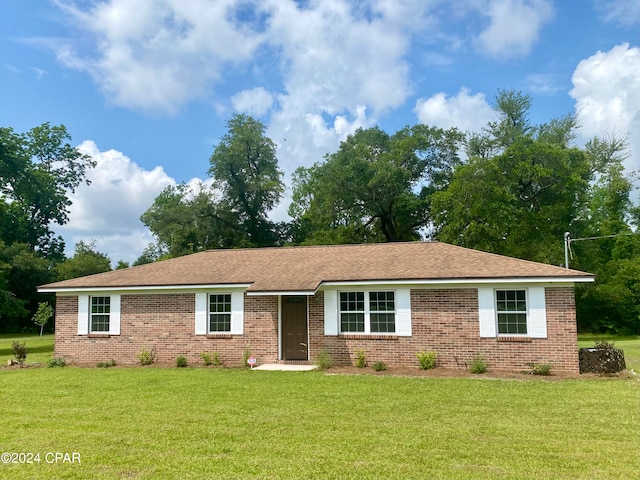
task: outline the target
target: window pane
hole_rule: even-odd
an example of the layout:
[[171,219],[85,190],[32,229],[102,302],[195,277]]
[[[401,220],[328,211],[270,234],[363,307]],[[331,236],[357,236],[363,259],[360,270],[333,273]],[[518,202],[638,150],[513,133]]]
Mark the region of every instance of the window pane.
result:
[[394,292],[370,292],[370,312],[376,312],[395,311]]
[[395,333],[395,313],[371,313],[370,317],[371,325],[371,333]]
[[231,316],[230,314],[218,314],[212,313],[210,315],[209,332],[230,332]]
[[353,332],[364,332],[364,313],[341,313],[341,331],[346,333]]
[[91,314],[91,327],[90,332],[109,332],[109,315]]
[[364,292],[340,292],[340,312],[364,312]]
[[91,297],[91,314],[106,314],[110,313],[110,297]]
[[527,334],[527,324],[526,313],[498,313],[498,334]]
[[212,294],[209,298],[209,332],[230,332],[231,328],[231,294]]

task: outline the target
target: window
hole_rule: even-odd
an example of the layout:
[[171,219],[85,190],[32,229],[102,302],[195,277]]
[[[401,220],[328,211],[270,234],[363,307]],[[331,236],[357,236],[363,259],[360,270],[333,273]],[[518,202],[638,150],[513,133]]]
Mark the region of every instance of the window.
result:
[[110,301],[110,297],[91,297],[90,324],[90,333],[108,333],[110,325],[110,312],[111,308]]
[[209,332],[214,333],[231,331],[231,313],[232,309],[231,304],[231,294],[211,294],[209,297]]
[[498,334],[504,334],[527,335],[527,311],[526,290],[496,290],[496,309],[498,325]]
[[392,291],[378,291],[372,292],[361,291],[357,292],[340,292],[339,313],[341,333],[396,333],[395,319],[396,315],[395,308],[395,293]]

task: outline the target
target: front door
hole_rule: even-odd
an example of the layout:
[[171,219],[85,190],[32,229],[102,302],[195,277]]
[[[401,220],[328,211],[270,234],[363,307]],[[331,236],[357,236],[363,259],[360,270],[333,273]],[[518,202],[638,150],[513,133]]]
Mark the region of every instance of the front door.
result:
[[284,360],[308,360],[308,349],[307,344],[308,340],[307,319],[307,296],[282,296],[282,351]]

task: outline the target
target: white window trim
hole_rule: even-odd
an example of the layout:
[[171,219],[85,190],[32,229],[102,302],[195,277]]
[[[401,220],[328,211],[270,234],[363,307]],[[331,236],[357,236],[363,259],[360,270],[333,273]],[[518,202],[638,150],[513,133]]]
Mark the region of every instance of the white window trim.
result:
[[[547,338],[547,314],[545,301],[546,291],[544,286],[518,285],[502,285],[493,287],[478,287],[478,294],[480,338]],[[524,290],[527,307],[526,315],[527,317],[527,334],[498,333],[497,297],[495,292],[499,290],[501,291],[510,290]]]
[[[120,335],[121,315],[121,294],[114,294],[106,295],[101,292],[95,294],[83,295],[78,295],[78,335]],[[91,331],[91,297],[110,297],[109,331]]]
[[[396,289],[381,288],[377,289],[359,289],[341,290],[337,292],[338,312],[338,331],[340,335],[387,335],[394,336],[398,335],[398,295]],[[373,311],[370,310],[370,292],[394,292],[394,316],[395,332],[371,332],[371,313],[389,313],[389,311],[385,312]],[[364,293],[364,332],[343,332],[341,329],[341,315],[342,311],[340,307],[340,293],[358,293],[360,292]]]
[[[244,331],[244,291],[232,290],[221,290],[195,294],[195,335],[243,335]],[[231,295],[231,324],[230,331],[209,331],[210,324],[209,320],[210,316],[210,300],[209,302],[210,295]]]

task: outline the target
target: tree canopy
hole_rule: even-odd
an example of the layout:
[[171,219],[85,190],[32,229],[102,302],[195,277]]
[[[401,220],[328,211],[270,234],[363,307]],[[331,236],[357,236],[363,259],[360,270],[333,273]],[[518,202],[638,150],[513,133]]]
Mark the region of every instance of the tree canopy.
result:
[[34,312],[42,298],[36,291],[36,286],[56,279],[53,266],[64,259],[64,244],[61,237],[55,235],[52,229],[54,224],[63,225],[68,221],[70,202],[69,195],[82,183],[87,183],[86,172],[96,164],[91,158],[70,145],[71,137],[63,125],[55,126],[45,123],[24,133],[16,133],[12,128],[0,127],[0,331],[14,331],[29,327],[29,312]]
[[433,193],[445,188],[454,169],[459,163],[458,151],[463,137],[456,129],[444,130],[416,124],[389,135],[377,127],[358,130],[341,143],[337,152],[326,156],[325,161],[308,168],[299,168],[295,174],[293,184],[293,200],[289,212],[294,220],[294,236],[299,243],[339,243],[414,240],[420,238],[420,230],[427,227],[431,219],[430,204]]
[[135,264],[145,263],[166,257],[174,257],[206,249],[219,248],[271,246],[282,243],[282,226],[271,221],[268,217],[269,212],[277,205],[284,191],[283,175],[278,166],[275,143],[265,135],[265,125],[249,116],[236,114],[227,122],[228,132],[223,136],[211,155],[209,173],[212,178],[211,185],[201,184],[195,187],[182,184],[165,188],[156,198],[153,204],[141,217],[141,221],[149,228],[156,238],[156,243],[148,247]]

